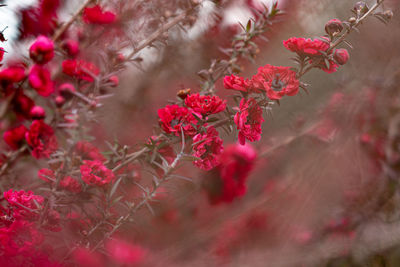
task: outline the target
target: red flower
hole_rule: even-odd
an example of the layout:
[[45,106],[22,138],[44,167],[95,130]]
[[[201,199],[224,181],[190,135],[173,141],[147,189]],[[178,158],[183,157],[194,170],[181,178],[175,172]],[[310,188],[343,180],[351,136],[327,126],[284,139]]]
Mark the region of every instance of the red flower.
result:
[[79,141],[81,142],[77,142],[75,146],[75,151],[80,155],[83,160],[92,160],[105,161],[106,159],[100,152],[98,148],[92,144],[86,141]]
[[23,144],[25,140],[25,135],[27,131],[27,128],[23,125],[21,125],[7,131],[3,134],[3,138],[6,143],[14,150],[18,150]]
[[169,134],[173,134],[177,136],[181,136],[181,127],[186,135],[191,136],[195,135],[198,132],[192,124],[196,125],[197,121],[195,117],[192,113],[192,111],[185,107],[180,107],[177,105],[167,105],[166,107],[158,110],[159,120],[161,127],[165,132]]
[[44,119],[46,117],[46,113],[43,107],[39,106],[33,106],[31,110],[30,111],[30,115],[33,120],[37,120]]
[[17,83],[21,81],[26,77],[25,73],[25,69],[22,67],[12,66],[14,67],[10,67],[3,69],[0,73],[0,86],[5,90],[9,90],[9,87],[15,83]]
[[41,65],[46,63],[53,59],[54,55],[54,45],[53,41],[45,36],[39,36],[29,49],[30,57],[36,63]]
[[25,135],[28,144],[32,150],[32,155],[36,158],[41,158],[43,157],[48,158],[57,148],[57,141],[54,135],[54,132],[52,128],[41,120],[35,120],[31,125],[29,131]]
[[89,185],[103,186],[110,183],[114,181],[115,177],[113,172],[105,166],[104,166],[102,162],[97,160],[93,161],[85,160],[83,165],[81,165],[80,170],[82,176],[82,180]]
[[262,116],[262,109],[258,105],[255,99],[251,98],[247,100],[243,98],[240,103],[240,108],[239,112],[235,115],[234,120],[235,124],[236,124],[239,131],[238,139],[240,144],[244,145],[246,139],[252,142],[260,140],[261,136],[262,128],[261,130],[261,125],[264,120]]
[[100,5],[96,5],[94,6],[85,8],[83,12],[83,20],[85,23],[92,24],[110,24],[116,21],[116,16],[113,12],[107,11],[103,11],[102,7]]
[[48,70],[43,67],[39,65],[34,65],[29,74],[29,82],[33,89],[34,88],[39,95],[46,97],[50,95],[54,92],[54,84],[52,80],[51,81],[50,73]]
[[247,192],[246,181],[250,172],[253,168],[255,160],[257,156],[255,151],[251,146],[247,144],[243,146],[236,144],[226,147],[219,160],[220,162],[213,176],[210,176],[207,187],[210,200],[214,205],[223,202],[231,202],[236,198],[243,196]]
[[60,182],[60,187],[61,187],[71,192],[75,193],[79,193],[82,191],[82,187],[81,183],[80,183],[75,179],[69,176],[65,176]]
[[246,79],[245,81],[243,77],[236,76],[233,74],[230,76],[225,76],[223,81],[225,89],[231,89],[244,92],[248,92],[250,84],[248,80]]
[[222,153],[223,149],[223,140],[219,137],[218,133],[214,127],[209,126],[206,133],[200,133],[194,136],[193,141],[193,156],[197,157],[202,159],[194,161],[193,164],[200,168],[205,170],[209,170],[213,168],[219,164],[218,156]]
[[196,112],[206,116],[224,111],[226,107],[226,100],[222,100],[217,96],[209,96],[201,95],[197,93],[198,94],[192,94],[187,96],[185,100],[185,105],[190,108],[191,108]]
[[132,266],[138,264],[143,261],[147,253],[142,247],[135,245],[129,243],[118,239],[110,239],[106,244],[106,248],[111,258],[115,261],[120,265],[125,265]]
[[326,51],[328,50],[330,46],[328,42],[323,41],[319,39],[313,39],[315,40],[302,38],[293,37],[283,42],[284,46],[289,50],[298,54],[301,56],[311,56],[309,57],[323,55],[319,52],[321,51]]
[[349,58],[349,54],[347,50],[345,49],[336,49],[336,51],[334,53],[334,58],[337,63],[341,65],[342,65],[346,64]]
[[[3,60],[5,51],[4,48],[0,47],[0,62]],[[1,63],[0,66],[2,65]]]
[[66,74],[73,77],[91,82],[95,81],[94,80],[94,77],[98,75],[100,72],[96,65],[93,64],[93,63],[82,60],[65,60],[62,62],[63,72]]
[[44,200],[42,196],[34,195],[32,191],[25,192],[24,190],[18,191],[14,191],[12,188],[8,191],[4,192],[3,197],[7,201],[9,205],[13,207],[13,217],[30,217],[33,215],[32,211],[37,210]]
[[270,99],[275,100],[279,100],[285,95],[292,96],[297,94],[299,89],[299,82],[296,77],[296,72],[290,70],[290,67],[278,67],[266,64],[265,66],[258,68],[258,73],[252,77],[251,81],[252,87],[253,87],[259,90],[266,90],[267,95]]
[[339,33],[343,30],[343,26],[342,22],[338,19],[332,19],[328,21],[325,26],[325,30],[328,35],[333,36]]

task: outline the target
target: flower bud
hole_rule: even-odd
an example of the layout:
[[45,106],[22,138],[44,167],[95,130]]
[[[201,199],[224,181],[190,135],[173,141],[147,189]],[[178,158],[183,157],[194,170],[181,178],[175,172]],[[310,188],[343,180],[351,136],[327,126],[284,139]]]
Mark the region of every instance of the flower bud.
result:
[[31,46],[29,50],[30,56],[30,58],[38,64],[44,64],[50,61],[54,56],[54,45],[53,41],[45,36],[39,36],[36,40]]
[[393,14],[392,10],[387,10],[383,12],[383,16],[384,16],[386,20],[391,20],[393,16]]
[[187,98],[186,97],[190,94],[191,90],[190,88],[186,88],[188,89],[179,90],[177,94],[177,96],[183,100]]
[[337,49],[334,54],[334,58],[335,60],[338,64],[343,65],[347,62],[349,58],[349,54],[347,50],[345,49]]
[[55,103],[58,108],[59,106],[59,108],[63,106],[65,102],[65,98],[61,96],[57,96],[55,99]]
[[76,90],[73,84],[69,83],[62,83],[59,88],[59,92],[63,98],[67,99],[72,97],[74,92],[76,92]]
[[62,47],[70,57],[76,57],[79,53],[79,43],[77,41],[73,40],[68,40],[63,43]]
[[119,83],[119,79],[118,76],[114,75],[110,77],[109,76],[108,82],[109,82],[111,87],[117,87]]
[[326,23],[325,28],[326,33],[331,36],[334,36],[339,33],[343,30],[343,26],[342,22],[338,19],[331,19]]
[[30,111],[30,115],[32,119],[37,120],[44,119],[46,115],[44,108],[40,106],[34,106]]
[[354,5],[353,9],[356,13],[358,16],[362,16],[369,11],[369,7],[367,5],[364,1],[359,1]]

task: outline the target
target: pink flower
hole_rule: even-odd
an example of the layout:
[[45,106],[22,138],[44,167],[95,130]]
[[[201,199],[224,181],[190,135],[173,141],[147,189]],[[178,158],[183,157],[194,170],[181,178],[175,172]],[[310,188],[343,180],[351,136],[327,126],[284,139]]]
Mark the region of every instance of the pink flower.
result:
[[117,239],[110,239],[106,244],[107,251],[112,259],[121,265],[127,265],[132,266],[141,263],[144,259],[147,253],[142,247],[135,245],[129,243],[125,241]]
[[349,54],[347,50],[345,49],[336,49],[336,51],[334,53],[334,58],[335,60],[338,64],[342,65],[346,64],[349,59]]
[[289,50],[298,54],[301,56],[311,56],[309,57],[322,55],[320,51],[326,51],[328,50],[330,46],[328,42],[323,41],[319,39],[313,39],[315,40],[302,38],[293,37],[283,42],[284,46]]
[[54,92],[54,84],[52,80],[51,79],[50,72],[46,69],[43,67],[39,65],[34,65],[29,74],[29,82],[33,89],[34,88],[39,95],[46,97],[50,95]]
[[262,110],[259,106],[254,98],[247,99],[243,98],[240,103],[240,108],[239,112],[235,115],[234,120],[235,124],[236,124],[239,131],[238,139],[240,144],[244,145],[246,139],[252,142],[260,140],[261,136],[262,128],[261,130],[261,125],[264,120],[262,116]]
[[193,162],[194,165],[200,168],[205,170],[209,170],[213,168],[219,164],[219,160],[218,156],[222,153],[223,149],[223,140],[219,137],[218,133],[214,127],[209,126],[206,133],[200,133],[194,136],[193,141],[193,156],[200,158],[200,159]]
[[253,87],[259,90],[265,90],[269,98],[273,100],[277,100],[281,99],[285,95],[293,96],[297,94],[299,90],[299,82],[296,77],[296,72],[290,70],[290,67],[278,67],[266,64],[265,66],[258,68],[258,73],[252,77],[251,81],[252,87]]
[[248,80],[244,80],[244,78],[242,77],[236,76],[233,74],[230,76],[225,76],[223,81],[225,89],[230,89],[244,92],[248,92],[249,88],[250,88],[250,84]]
[[328,21],[325,26],[325,30],[328,35],[333,36],[339,33],[343,30],[343,26],[342,22],[338,19],[332,19]]
[[181,136],[181,127],[185,135],[191,136],[195,135],[198,131],[192,126],[198,123],[196,118],[192,113],[192,111],[185,107],[180,107],[177,105],[167,105],[166,107],[158,110],[159,122],[162,129],[168,134],[173,134],[177,136]]
[[249,144],[243,145],[234,144],[226,147],[219,160],[220,162],[213,176],[208,177],[208,183],[206,183],[210,200],[214,205],[223,202],[231,202],[236,198],[243,196],[247,191],[246,182],[251,170],[252,170],[257,156],[256,152]]
[[54,182],[56,178],[55,179],[55,174],[53,170],[45,168],[43,168],[38,171],[38,177],[42,180],[48,183],[50,183]]
[[56,138],[55,138],[53,129],[48,125],[41,120],[34,120],[30,127],[29,131],[25,135],[28,144],[32,150],[32,155],[36,158],[41,158],[43,157],[47,158],[56,150],[58,146]]
[[226,107],[226,100],[222,100],[217,96],[211,96],[201,95],[197,93],[198,94],[192,94],[187,96],[185,100],[185,105],[190,108],[196,112],[206,116],[224,111]]
[[27,129],[24,125],[21,125],[4,132],[3,137],[4,141],[14,150],[17,150],[24,144],[25,140],[25,135],[28,130]]
[[24,94],[22,90],[17,90],[14,97],[12,101],[12,106],[13,110],[16,114],[19,119],[31,119],[31,115],[30,112],[32,108],[33,108],[35,104],[33,100]]
[[98,148],[92,144],[86,141],[78,141],[75,146],[75,150],[80,156],[83,160],[90,160],[105,161],[106,159],[100,152]]
[[59,93],[65,98],[71,98],[76,91],[75,86],[73,84],[69,83],[64,83],[60,85],[58,89]]
[[89,62],[82,60],[77,60],[73,59],[75,60],[64,60],[62,63],[63,72],[67,75],[90,82],[94,82],[94,77],[98,76],[100,72],[96,65],[90,62]]
[[36,63],[41,65],[46,63],[53,59],[54,55],[54,44],[52,40],[45,36],[41,35],[36,40],[31,46],[29,50],[30,56],[31,59]]
[[39,106],[33,106],[31,110],[30,111],[30,115],[33,120],[37,120],[44,119],[46,117],[46,113],[43,107]]
[[83,165],[81,165],[80,170],[82,176],[82,180],[88,185],[103,186],[110,183],[114,181],[115,177],[113,172],[105,166],[104,166],[102,162],[97,160],[93,161],[85,160]]
[[83,20],[85,23],[92,24],[110,24],[116,21],[116,15],[112,12],[108,11],[104,11],[100,5],[93,5],[95,6],[85,8],[83,12]]

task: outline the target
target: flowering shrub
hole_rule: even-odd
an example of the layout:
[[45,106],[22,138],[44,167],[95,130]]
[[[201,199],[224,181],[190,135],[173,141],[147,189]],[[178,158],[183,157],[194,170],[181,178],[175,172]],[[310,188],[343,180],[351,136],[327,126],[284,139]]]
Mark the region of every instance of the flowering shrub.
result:
[[[281,131],[274,134],[272,113],[280,114],[274,105],[290,103],[314,86],[305,83],[305,75],[315,69],[323,69],[319,76],[349,71],[350,52],[341,45],[350,45],[347,37],[372,16],[387,24],[394,15],[378,0],[369,6],[361,0],[354,5],[352,17],[346,20],[332,19],[325,24],[326,35],[314,38],[291,37],[283,42],[282,51],[292,54],[295,67],[261,63],[261,40],[268,40],[266,32],[294,18],[294,8],[303,8],[301,0],[295,6],[273,3],[268,7],[256,1],[200,1],[190,0],[158,1],[81,1],[73,14],[65,17],[60,14],[68,5],[62,1],[39,0],[34,6],[18,11],[21,22],[18,40],[25,51],[0,51],[0,97],[0,127],[3,138],[0,157],[0,266],[180,266],[188,262],[202,266],[210,263],[249,265],[265,264],[267,258],[273,266],[283,266],[282,254],[294,254],[295,259],[284,266],[316,266],[321,263],[337,267],[335,260],[350,262],[352,248],[357,249],[356,232],[362,237],[364,223],[375,216],[389,219],[396,214],[387,203],[397,202],[398,147],[398,91],[383,93],[378,89],[383,83],[353,94],[335,93],[329,103],[315,115],[322,118],[310,123],[295,109],[294,135],[287,137]],[[306,209],[301,203],[317,203],[312,180],[310,190],[297,181],[285,187],[289,177],[299,180],[317,163],[329,178],[345,176],[352,182],[358,182],[354,164],[345,161],[344,150],[349,161],[357,157],[360,170],[385,178],[380,180],[361,175],[365,188],[346,190],[335,198],[347,203],[307,220],[298,214]],[[226,26],[226,19],[238,4],[252,16],[245,24]],[[330,242],[339,251],[304,257],[303,248],[313,249]],[[382,112],[375,107],[389,99],[393,102]],[[303,151],[302,145],[315,149],[318,159],[312,151]],[[177,79],[195,89],[190,89],[176,84]],[[196,86],[193,76],[195,71],[201,83]],[[372,192],[370,187],[379,188],[370,203]],[[345,138],[356,135],[356,144]],[[282,7],[287,9],[289,16],[283,17]],[[331,149],[330,157],[324,154],[325,148]],[[377,251],[370,251],[366,257],[377,255]],[[208,61],[212,63],[204,69],[200,68]],[[327,183],[321,189],[334,187]],[[384,118],[388,113],[393,119]]]

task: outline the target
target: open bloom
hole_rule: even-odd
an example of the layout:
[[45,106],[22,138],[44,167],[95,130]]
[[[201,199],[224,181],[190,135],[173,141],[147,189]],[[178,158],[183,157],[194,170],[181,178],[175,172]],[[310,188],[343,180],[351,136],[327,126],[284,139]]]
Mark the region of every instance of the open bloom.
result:
[[244,145],[246,139],[252,142],[260,140],[262,131],[261,125],[264,120],[262,116],[262,110],[259,106],[254,98],[247,99],[243,98],[240,103],[240,109],[234,117],[234,121],[239,131],[238,139],[240,144]]
[[96,5],[91,7],[86,7],[83,12],[83,20],[85,23],[92,24],[108,24],[113,23],[116,19],[116,15],[112,12],[108,11],[104,11],[100,5]]
[[25,69],[22,67],[17,66],[13,66],[4,69],[0,71],[0,87],[7,92],[10,91],[11,88],[14,83],[16,83],[20,82],[26,77],[25,73]]
[[218,156],[222,153],[223,149],[223,140],[219,137],[218,133],[214,127],[211,126],[207,128],[207,133],[200,133],[194,136],[193,141],[194,145],[193,146],[193,156],[200,158],[200,159],[193,162],[194,165],[200,168],[205,170],[209,170],[215,167],[219,162]]
[[23,125],[21,125],[4,132],[3,137],[4,141],[14,150],[18,150],[23,144],[25,140],[25,133],[27,132],[27,128]]
[[197,93],[198,94],[192,94],[187,96],[185,100],[185,105],[190,108],[191,108],[196,112],[201,114],[205,116],[218,113],[223,111],[226,107],[226,100],[224,100],[224,101],[217,96],[211,96],[201,95]]
[[299,81],[296,77],[296,72],[290,70],[290,67],[281,67],[273,66],[268,64],[258,69],[258,73],[252,77],[251,82],[253,87],[259,90],[265,90],[269,98],[273,100],[277,100],[281,99],[285,95],[293,96],[297,94],[299,90]]
[[56,137],[55,139],[54,130],[50,126],[43,122],[43,120],[34,120],[31,125],[28,132],[26,132],[25,137],[28,144],[32,150],[32,155],[36,158],[40,158],[44,157],[47,158],[58,148]]
[[95,77],[99,75],[100,71],[96,65],[88,61],[71,59],[69,60],[64,60],[62,63],[63,72],[67,75],[83,80],[90,81],[88,82],[93,82]]
[[32,211],[38,209],[45,199],[39,195],[34,195],[32,191],[25,192],[24,190],[18,191],[11,189],[3,193],[4,198],[8,203],[9,205],[13,207],[13,217],[30,217],[36,215]]
[[235,199],[244,195],[247,189],[246,182],[251,170],[252,170],[257,156],[256,152],[249,144],[243,145],[234,144],[226,147],[219,159],[220,163],[217,167],[213,175],[211,175],[206,184],[210,200],[214,205],[223,202],[231,202]]
[[308,39],[302,38],[293,37],[283,42],[284,46],[289,50],[298,54],[301,56],[311,56],[309,57],[323,55],[320,51],[324,52],[328,50],[330,46],[328,42],[318,39],[314,39],[314,40],[307,38]]
[[30,58],[38,64],[44,64],[48,62],[53,59],[54,55],[54,44],[52,40],[45,36],[40,35],[36,40],[31,46],[29,50],[30,56]]
[[163,108],[158,110],[159,122],[161,127],[165,132],[169,134],[173,134],[177,136],[181,136],[181,128],[185,135],[192,136],[196,134],[197,132],[196,128],[192,126],[197,124],[197,120],[190,109],[176,105],[168,105]]
[[230,89],[244,92],[248,92],[250,85],[249,81],[246,79],[245,81],[243,77],[241,77],[237,76],[233,74],[230,76],[225,76],[223,81],[225,89]]
[[54,92],[54,84],[52,80],[51,79],[50,72],[45,68],[39,65],[34,65],[29,74],[29,82],[33,89],[34,88],[39,95],[46,97],[50,95]]
[[85,160],[83,165],[80,166],[80,171],[82,176],[82,180],[89,185],[102,186],[103,186],[110,183],[114,181],[115,177],[114,173],[109,169],[105,166],[104,166],[102,162],[97,160],[92,161],[88,160]]

